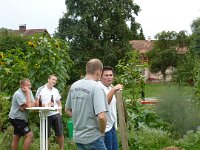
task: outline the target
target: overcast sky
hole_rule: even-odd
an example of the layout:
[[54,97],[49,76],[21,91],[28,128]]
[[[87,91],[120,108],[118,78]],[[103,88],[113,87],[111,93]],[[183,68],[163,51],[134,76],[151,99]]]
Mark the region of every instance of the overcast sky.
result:
[[[200,16],[200,0],[135,0],[134,2],[138,4],[141,8],[141,12],[139,14],[136,18],[137,22],[139,22],[142,26],[144,34],[146,38],[149,36],[153,39],[156,34],[164,30],[169,31],[174,31],[178,32],[182,30],[185,30],[191,33],[191,29],[190,26],[193,20]],[[50,34],[53,34],[58,26],[58,20],[62,17],[64,12],[66,12],[65,0],[0,0],[1,3],[0,8],[0,28],[2,27],[10,29],[18,29],[19,24],[26,24],[27,29],[46,28]]]

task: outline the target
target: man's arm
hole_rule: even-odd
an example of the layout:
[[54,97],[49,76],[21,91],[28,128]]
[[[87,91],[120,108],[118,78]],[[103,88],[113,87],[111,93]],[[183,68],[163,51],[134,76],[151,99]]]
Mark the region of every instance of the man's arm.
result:
[[120,90],[124,87],[123,86],[122,84],[118,84],[112,88],[107,95],[108,103],[109,105],[111,103],[113,96],[114,95],[116,91]]
[[100,132],[103,136],[105,133],[105,132],[107,121],[106,116],[104,112],[102,112],[98,114],[98,120]]
[[65,112],[71,117],[72,117],[72,110],[65,108]]
[[[31,108],[31,100],[30,89],[26,87],[22,88],[22,90],[23,90],[25,94],[26,100],[25,106],[29,108],[30,106]],[[21,107],[21,106],[20,105],[20,107]]]
[[58,107],[61,107],[59,110],[60,114],[62,115],[62,104],[60,99],[58,102],[57,100]]

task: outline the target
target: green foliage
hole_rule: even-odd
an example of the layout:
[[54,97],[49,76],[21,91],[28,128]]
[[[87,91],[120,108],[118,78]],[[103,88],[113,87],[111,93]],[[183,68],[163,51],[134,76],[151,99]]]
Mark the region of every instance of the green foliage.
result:
[[1,132],[7,128],[8,124],[8,116],[10,108],[11,103],[8,96],[4,93],[0,92],[0,132]]
[[193,85],[194,83],[195,71],[194,73],[195,63],[195,57],[193,53],[189,52],[188,52],[184,54],[180,54],[178,57],[177,67],[176,68],[174,72],[173,71],[173,75],[172,78],[174,82],[184,85]]
[[46,36],[40,37],[42,36],[36,36],[31,39],[28,43],[29,44],[29,48],[26,57],[29,77],[31,80],[33,87],[36,88],[47,82],[48,75],[53,74],[57,74],[59,82],[57,88],[61,91],[63,90],[66,85],[67,81],[68,79],[69,81],[69,75],[70,69],[72,66],[72,60],[71,60],[68,52],[69,48],[67,44],[63,41],[59,39],[53,38]]
[[[71,0],[66,0],[67,11],[64,15],[59,21],[58,31],[55,35],[65,40],[66,39],[70,44],[70,55],[73,60],[75,60],[75,70],[72,74],[76,74],[79,79],[81,74],[84,74],[85,68],[85,64],[89,59],[94,58],[98,58],[106,65],[115,66],[119,59],[123,58],[126,52],[131,48],[129,42],[131,39],[139,38],[138,31],[140,29],[140,25],[135,20],[135,15],[137,15],[140,10],[140,7],[132,1],[122,0],[118,1],[110,0],[111,1],[103,0],[83,0],[79,1]],[[128,27],[127,21],[131,22],[131,30],[129,26]]]
[[16,89],[18,88],[20,79],[25,77],[30,79],[32,83],[33,90],[35,91],[38,87],[47,82],[48,76],[53,73],[57,74],[59,82],[58,85],[58,89],[63,90],[66,84],[69,79],[69,71],[72,66],[72,61],[69,56],[68,50],[69,48],[66,42],[59,39],[53,38],[46,36],[35,36],[24,44],[27,50],[24,50],[20,47],[16,49],[8,49],[5,53],[1,53],[2,57],[0,59],[1,64],[0,68],[1,86],[0,90],[8,92],[9,94],[13,94]]
[[195,62],[194,69],[194,83],[196,99],[198,104],[200,104],[199,102],[200,98],[200,68],[199,70],[200,64],[200,44],[199,46],[200,40],[200,18],[198,18],[193,21],[191,26],[192,30],[193,34],[192,32],[192,36],[191,40],[192,38],[190,49],[193,53],[194,52],[195,57],[194,57]]
[[10,31],[6,29],[2,28],[0,30],[0,51],[2,52],[6,52],[8,50],[12,49],[16,49],[20,48],[24,50],[26,49],[25,45],[24,43],[26,42],[26,38],[21,36],[18,34],[13,33]]
[[160,90],[160,93],[159,102],[156,108],[156,111],[160,118],[167,122],[171,125],[171,129],[172,133],[175,138],[180,137],[181,137],[189,130],[195,130],[200,123],[200,114],[199,107],[195,102],[193,99],[193,93],[191,90],[189,94],[189,92],[185,91],[184,87],[176,86],[166,86],[166,87]]
[[195,52],[196,54],[200,55],[200,43],[199,45],[200,41],[200,18],[196,18],[198,19],[193,20],[191,27],[192,31],[192,38],[191,47],[190,45],[191,50]]
[[137,131],[133,130],[132,129],[129,133],[129,149],[146,150],[160,150],[162,148],[173,145],[174,143],[174,142],[170,137],[170,133],[167,132],[160,129],[155,129],[143,126],[140,130]]
[[181,147],[185,149],[186,150],[199,150],[200,148],[200,131],[198,130],[195,132],[191,130],[192,131],[188,131],[186,135],[185,134],[181,140],[180,138],[177,142],[176,140],[176,145]]
[[14,131],[12,126],[8,126],[7,130],[6,131],[2,133],[0,131],[0,149],[3,149],[1,150],[5,149],[6,150],[11,149],[11,144],[13,136],[13,133]]
[[[161,125],[160,121],[156,121],[157,117],[153,110],[147,108],[142,105],[138,100],[140,97],[142,88],[144,85],[144,80],[142,76],[141,77],[141,72],[144,68],[145,66],[139,64],[139,55],[137,51],[132,51],[128,53],[127,53],[124,59],[120,60],[117,66],[116,65],[117,71],[117,75],[118,73],[116,80],[118,83],[122,83],[124,87],[124,89],[129,89],[122,93],[126,103],[127,114],[128,112],[129,127],[131,128],[135,126],[136,129],[140,128],[140,124],[145,124],[151,126],[151,125],[156,127],[161,126]],[[151,123],[155,120],[155,124]]]
[[116,65],[118,75],[116,79],[118,83],[122,83],[124,86],[125,91],[123,93],[123,98],[125,102],[126,106],[126,109],[128,117],[128,124],[127,122],[129,137],[129,147],[132,149],[141,147],[140,146],[140,142],[138,138],[137,137],[137,131],[140,132],[140,131],[144,125],[149,127],[158,128],[162,127],[163,129],[167,127],[164,123],[160,120],[152,107],[147,107],[141,104],[139,100],[141,93],[142,88],[144,88],[144,80],[142,76],[141,77],[141,72],[144,68],[145,66],[144,65],[140,65],[139,60],[139,55],[137,51],[132,51],[128,53],[127,53],[124,59],[120,60],[117,66]]
[[194,84],[195,96],[197,104],[200,104],[200,68],[199,70],[200,64],[200,60],[199,56],[197,56],[195,57],[194,72]]
[[137,51],[131,51],[127,53],[123,59],[119,60],[119,61],[116,67],[117,69],[117,75],[118,73],[116,80],[118,83],[122,83],[125,88],[130,89],[128,92],[130,93],[125,93],[128,95],[123,95],[128,99],[132,99],[134,100],[140,98],[141,88],[143,84],[144,79],[141,75],[142,70],[144,70],[145,66],[140,64],[139,57],[139,55]]
[[12,49],[8,50],[4,53],[3,54],[4,57],[1,60],[2,64],[0,67],[0,72],[1,82],[0,80],[1,85],[0,90],[8,93],[12,93],[13,94],[16,89],[17,89],[19,85],[19,81],[21,78],[28,77],[28,70],[27,65],[25,59],[25,55],[22,49],[20,48],[16,49]]

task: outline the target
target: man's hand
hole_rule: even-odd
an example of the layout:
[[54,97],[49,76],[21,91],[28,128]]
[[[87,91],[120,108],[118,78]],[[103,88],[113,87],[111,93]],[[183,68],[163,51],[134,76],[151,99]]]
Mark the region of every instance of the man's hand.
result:
[[117,85],[113,87],[114,91],[122,90],[123,86],[122,84],[117,84]]
[[25,87],[22,87],[22,89],[25,93],[29,93],[30,92],[30,88],[26,87],[28,86],[23,86]]
[[25,111],[26,109],[26,104],[24,104],[19,107],[19,108],[21,111]]

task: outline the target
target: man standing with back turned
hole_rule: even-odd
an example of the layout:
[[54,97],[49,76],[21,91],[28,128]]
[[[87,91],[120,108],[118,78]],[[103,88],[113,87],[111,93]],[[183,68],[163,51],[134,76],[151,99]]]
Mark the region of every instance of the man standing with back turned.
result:
[[66,102],[65,109],[69,116],[73,116],[72,117],[74,128],[74,140],[77,144],[78,150],[106,150],[104,140],[104,136],[106,125],[106,114],[108,107],[105,94],[101,87],[97,82],[100,78],[103,69],[103,65],[99,59],[92,59],[87,62],[86,67],[86,74],[85,78],[81,79],[77,82],[73,83],[69,91],[68,97]]
[[109,111],[107,117],[107,121],[105,137],[105,144],[107,148],[107,150],[118,150],[117,133],[116,135],[117,120],[116,103],[115,92],[122,89],[124,87],[120,84],[118,84],[114,86],[112,85],[114,77],[114,72],[112,67],[108,66],[104,66],[101,78],[101,81],[99,81],[100,86],[101,85],[107,96],[108,104],[109,105],[108,108]]

